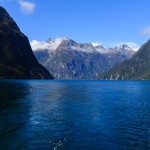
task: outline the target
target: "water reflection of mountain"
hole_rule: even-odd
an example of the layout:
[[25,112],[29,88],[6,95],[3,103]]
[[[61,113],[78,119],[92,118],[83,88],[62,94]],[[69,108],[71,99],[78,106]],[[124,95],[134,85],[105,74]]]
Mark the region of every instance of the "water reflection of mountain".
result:
[[4,104],[8,103],[13,100],[16,100],[24,98],[25,96],[29,94],[29,88],[28,84],[22,81],[1,81],[0,84],[0,105],[1,103],[0,107]]
[[23,141],[21,141],[23,136],[23,131],[28,119],[29,119],[30,103],[28,98],[27,98],[30,93],[30,88],[28,84],[24,81],[0,81],[0,149],[17,149],[20,147],[24,147],[22,146],[21,146]]

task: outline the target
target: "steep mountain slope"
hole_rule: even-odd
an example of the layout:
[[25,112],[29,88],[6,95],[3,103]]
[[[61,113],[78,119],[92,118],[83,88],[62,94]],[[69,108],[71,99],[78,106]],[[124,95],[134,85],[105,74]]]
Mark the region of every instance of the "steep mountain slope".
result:
[[122,80],[127,79],[125,80],[136,79],[150,79],[150,39],[147,43],[142,46],[139,50],[130,60],[126,61],[119,65],[107,72],[100,75],[99,74],[99,79],[113,79],[117,80],[118,79]]
[[103,72],[109,69],[123,61],[129,59],[134,53],[134,51],[127,46],[123,45],[120,46],[120,48],[112,49],[107,49],[99,45],[94,46],[93,44],[89,43],[83,43],[81,44],[76,42],[71,39],[65,38],[60,38],[55,40],[49,39],[45,42],[32,41],[31,45],[35,55],[41,64],[47,68],[47,69],[52,71],[52,75],[57,79],[96,79],[97,75],[101,72]]
[[24,79],[39,78],[43,78],[52,79],[52,77],[49,73],[43,66],[39,64],[33,53],[29,43],[28,39],[20,30],[17,25],[4,8],[0,6],[0,69],[0,78],[10,78],[17,79],[15,78]]

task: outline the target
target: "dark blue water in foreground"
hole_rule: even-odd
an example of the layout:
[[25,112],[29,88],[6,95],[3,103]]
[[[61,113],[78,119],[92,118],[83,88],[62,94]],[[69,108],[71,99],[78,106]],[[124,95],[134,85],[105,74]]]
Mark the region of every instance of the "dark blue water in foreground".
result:
[[150,149],[150,81],[0,81],[0,150],[135,150],[146,150]]

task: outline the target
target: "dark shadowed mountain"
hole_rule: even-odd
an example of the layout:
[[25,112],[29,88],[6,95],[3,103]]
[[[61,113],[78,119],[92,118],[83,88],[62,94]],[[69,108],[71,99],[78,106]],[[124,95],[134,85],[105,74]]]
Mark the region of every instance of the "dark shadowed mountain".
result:
[[98,45],[94,46],[93,44],[89,43],[78,43],[72,40],[73,39],[64,38],[60,38],[55,40],[49,39],[45,42],[32,41],[31,44],[35,55],[40,63],[49,70],[51,71],[53,76],[57,79],[96,79],[98,74],[102,72],[104,72],[117,65],[123,61],[128,59],[132,57],[135,52],[130,48],[126,45],[121,45],[112,49],[110,47],[109,49],[105,48],[100,45]]
[[122,80],[139,79],[150,79],[150,39],[147,43],[142,46],[139,50],[130,60],[126,61],[110,70],[107,72],[99,75],[99,79],[118,80]]
[[53,78],[50,74],[43,66],[39,64],[33,53],[29,42],[27,37],[21,32],[17,25],[4,8],[0,6],[0,78],[3,79],[32,79],[36,78],[38,79],[42,78],[51,79]]

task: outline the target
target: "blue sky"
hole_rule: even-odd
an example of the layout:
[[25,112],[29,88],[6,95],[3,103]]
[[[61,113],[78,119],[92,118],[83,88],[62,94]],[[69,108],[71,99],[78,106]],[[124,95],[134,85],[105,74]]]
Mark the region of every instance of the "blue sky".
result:
[[136,0],[74,0],[0,0],[0,5],[6,8],[7,10],[17,23],[21,30],[28,36],[30,41],[34,40],[43,41],[50,37],[53,38],[63,37],[67,37],[73,39],[78,42],[98,42],[107,47],[115,45],[121,43],[129,43],[134,46],[134,44],[141,45],[146,42],[149,38],[150,34],[150,0],[142,0],[144,1]]

